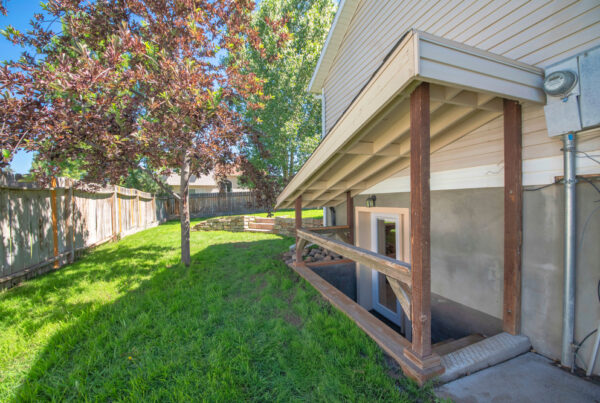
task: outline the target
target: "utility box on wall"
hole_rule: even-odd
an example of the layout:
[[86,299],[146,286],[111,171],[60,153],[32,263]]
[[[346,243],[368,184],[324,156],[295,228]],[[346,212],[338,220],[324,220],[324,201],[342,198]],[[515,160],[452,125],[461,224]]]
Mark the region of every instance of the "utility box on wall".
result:
[[[544,89],[548,95],[546,105],[544,109],[548,133],[551,137],[585,130],[600,126],[600,46],[549,67],[545,70],[546,79],[544,83]],[[574,77],[575,81],[571,83],[568,81]]]

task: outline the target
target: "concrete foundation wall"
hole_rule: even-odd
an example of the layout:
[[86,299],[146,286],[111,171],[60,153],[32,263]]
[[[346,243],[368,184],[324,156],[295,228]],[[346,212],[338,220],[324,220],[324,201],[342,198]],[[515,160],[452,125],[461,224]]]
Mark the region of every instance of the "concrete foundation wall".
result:
[[[435,191],[431,192],[431,232],[432,292],[437,298],[432,298],[433,321],[448,327],[455,322],[459,328],[450,329],[450,333],[460,332],[461,322],[467,312],[474,323],[468,332],[481,332],[485,334],[501,330],[503,283],[503,188],[498,188]],[[557,360],[560,356],[561,340],[563,269],[563,186],[558,185],[535,191],[525,191],[524,196],[524,224],[522,266],[522,333],[530,337],[534,349],[546,356]],[[595,328],[600,320],[600,306],[596,290],[600,276],[600,210],[589,219],[583,243],[579,245],[577,276],[576,322],[576,341],[581,341],[585,335]],[[577,185],[578,199],[578,233],[580,239],[584,224],[593,210],[599,206],[600,195],[589,184],[581,183]],[[378,207],[409,207],[409,193],[376,194]],[[345,203],[336,207],[337,225],[345,225],[346,218]],[[579,351],[587,364],[593,342],[592,336]],[[362,280],[359,272],[358,286],[359,302],[362,288],[372,287],[368,280]],[[355,197],[355,206],[365,206],[368,194]],[[436,321],[436,312],[443,316],[443,320]],[[600,373],[600,362],[595,366],[595,373]]]

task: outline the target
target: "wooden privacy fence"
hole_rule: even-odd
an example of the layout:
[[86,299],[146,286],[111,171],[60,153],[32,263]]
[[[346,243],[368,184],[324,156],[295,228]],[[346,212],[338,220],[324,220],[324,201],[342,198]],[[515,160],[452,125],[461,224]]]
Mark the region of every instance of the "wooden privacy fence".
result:
[[[190,215],[193,217],[207,217],[221,215],[250,213],[254,212],[263,211],[260,207],[255,192],[232,192],[230,193],[210,193],[190,194],[190,199],[189,203],[190,209]],[[179,201],[172,198],[157,198],[157,208],[162,219],[173,219],[179,217]]]
[[0,175],[0,230],[1,234],[0,251],[0,289],[11,286],[24,279],[30,278],[74,260],[78,253],[87,248],[157,225],[164,219],[156,208],[155,198],[151,194],[132,189],[115,186],[101,188],[97,186],[74,187],[72,181],[62,178],[53,181],[51,188],[43,188],[31,183],[16,182],[11,177]]

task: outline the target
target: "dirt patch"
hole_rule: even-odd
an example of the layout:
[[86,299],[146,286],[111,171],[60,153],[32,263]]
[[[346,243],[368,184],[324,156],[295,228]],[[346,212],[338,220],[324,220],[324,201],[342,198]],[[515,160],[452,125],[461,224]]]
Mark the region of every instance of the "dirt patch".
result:
[[284,313],[284,317],[285,321],[291,324],[297,328],[301,328],[303,324],[303,322],[299,315],[295,314],[291,312]]

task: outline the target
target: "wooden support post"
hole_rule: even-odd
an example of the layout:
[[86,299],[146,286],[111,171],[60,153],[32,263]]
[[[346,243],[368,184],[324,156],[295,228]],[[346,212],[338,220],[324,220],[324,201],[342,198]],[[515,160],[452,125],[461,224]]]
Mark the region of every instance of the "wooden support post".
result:
[[521,262],[522,228],[522,123],[521,107],[518,102],[504,99],[504,175],[505,179],[504,186],[504,284],[503,307],[503,330],[512,334],[518,334],[520,330],[521,288]]
[[[295,230],[302,228],[302,196],[298,196],[295,202]],[[302,262],[302,256],[303,244],[300,239],[297,233],[296,235],[296,263],[298,264]]]
[[432,354],[431,341],[431,278],[430,255],[430,119],[429,83],[421,83],[410,96],[410,176],[411,192],[410,196],[411,218],[410,222],[412,295],[411,299],[412,321],[412,340],[411,349],[406,349],[405,354],[423,373],[424,378],[430,377],[432,373],[438,373],[443,370],[439,356]]
[[348,242],[354,246],[354,210],[353,199],[351,195],[351,191],[346,191],[346,202],[347,224],[349,228],[348,237]]
[[57,181],[55,177],[52,177],[51,182],[51,187],[50,194],[52,227],[53,239],[53,249],[54,261],[53,268],[58,269],[60,265],[59,259],[58,230],[58,223],[57,200],[56,189],[57,185]]

